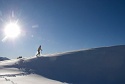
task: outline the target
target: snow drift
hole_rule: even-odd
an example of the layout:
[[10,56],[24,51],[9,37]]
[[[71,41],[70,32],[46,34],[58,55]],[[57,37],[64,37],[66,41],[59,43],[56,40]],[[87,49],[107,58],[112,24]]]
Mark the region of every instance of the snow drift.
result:
[[8,67],[13,67],[21,69],[30,74],[31,73],[35,73],[43,76],[47,78],[59,81],[64,82],[75,84],[125,84],[125,45],[120,45],[118,46],[106,47],[96,48],[85,50],[76,51],[58,54],[53,55],[49,55],[46,57],[40,56],[42,57],[35,57],[27,59],[17,59],[20,61],[18,61],[13,65],[5,66]]

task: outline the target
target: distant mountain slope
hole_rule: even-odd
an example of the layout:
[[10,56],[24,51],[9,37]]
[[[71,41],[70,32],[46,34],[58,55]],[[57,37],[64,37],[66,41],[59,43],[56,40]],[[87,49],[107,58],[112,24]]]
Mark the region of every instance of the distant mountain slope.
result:
[[23,69],[24,67],[26,72],[30,72],[31,69],[36,73],[40,75],[44,76],[48,78],[64,82],[75,84],[125,84],[125,45],[118,45],[120,46],[105,47],[89,49],[90,50],[85,50],[70,52],[65,53],[61,54],[56,54],[51,57],[51,56],[46,57],[30,58],[32,59],[23,60],[23,59],[19,61],[17,65],[14,66],[16,67],[21,66]]
[[0,61],[9,60],[9,58],[4,57],[0,57]]

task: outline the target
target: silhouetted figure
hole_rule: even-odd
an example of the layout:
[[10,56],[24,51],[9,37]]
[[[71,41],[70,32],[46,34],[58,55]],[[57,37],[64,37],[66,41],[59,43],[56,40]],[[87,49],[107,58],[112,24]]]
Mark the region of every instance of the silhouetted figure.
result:
[[37,51],[38,51],[37,55],[35,56],[40,56],[40,51],[42,51],[41,46],[42,45],[40,45]]

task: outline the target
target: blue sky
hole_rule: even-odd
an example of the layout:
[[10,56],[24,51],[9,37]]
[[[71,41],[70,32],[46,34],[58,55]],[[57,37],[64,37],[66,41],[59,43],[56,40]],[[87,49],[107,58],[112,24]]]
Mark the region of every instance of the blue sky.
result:
[[[18,56],[22,56],[26,57],[30,56],[34,56],[36,52],[39,45],[42,45],[43,50],[43,54],[47,54],[54,53],[69,51],[81,49],[85,49],[89,48],[105,46],[118,45],[125,44],[125,1],[123,0],[0,0],[0,18],[2,19],[0,22],[0,56],[5,56],[9,58],[15,58]],[[3,27],[6,21],[9,21],[10,18],[12,19],[16,19],[20,20],[18,22],[21,27],[22,31],[23,31],[19,37],[13,40],[9,38],[6,42],[2,42],[3,37],[4,39],[3,31]],[[14,14],[14,18],[11,17],[12,15],[12,11]]]

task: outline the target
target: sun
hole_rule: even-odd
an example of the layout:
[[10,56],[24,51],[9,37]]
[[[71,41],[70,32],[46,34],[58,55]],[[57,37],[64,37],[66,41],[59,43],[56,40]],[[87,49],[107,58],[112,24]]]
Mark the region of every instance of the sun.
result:
[[4,31],[6,37],[9,38],[15,38],[19,36],[21,32],[19,25],[16,23],[10,23],[6,25]]

